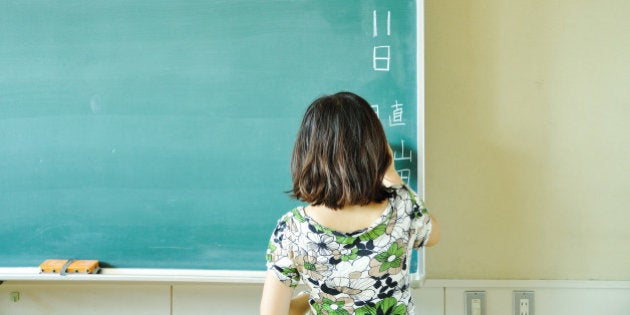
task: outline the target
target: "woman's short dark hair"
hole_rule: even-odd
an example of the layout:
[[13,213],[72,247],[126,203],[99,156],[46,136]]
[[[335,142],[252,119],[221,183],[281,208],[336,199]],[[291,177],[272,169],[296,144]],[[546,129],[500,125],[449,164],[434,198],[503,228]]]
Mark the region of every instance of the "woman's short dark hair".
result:
[[391,161],[387,140],[382,126],[378,117],[367,101],[358,95],[348,92],[340,92],[335,94],[320,97],[309,106],[303,118],[294,146],[291,162],[291,170],[293,183],[292,196],[297,199],[315,205],[323,205],[332,209],[339,209],[351,205],[366,205],[372,202],[381,202],[389,196],[389,191],[382,183],[384,175]]

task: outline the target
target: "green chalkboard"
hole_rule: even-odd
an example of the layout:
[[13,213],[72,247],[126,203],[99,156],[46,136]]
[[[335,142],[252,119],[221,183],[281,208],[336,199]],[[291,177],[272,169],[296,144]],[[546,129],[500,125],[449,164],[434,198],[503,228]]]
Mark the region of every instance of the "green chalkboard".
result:
[[112,267],[254,270],[264,270],[264,254],[270,233],[280,215],[299,204],[285,193],[291,186],[289,168],[290,152],[304,109],[318,96],[344,90],[356,92],[374,104],[397,155],[397,166],[414,187],[417,180],[417,138],[416,1],[271,1],[53,0],[49,1],[3,1],[0,5],[0,240],[0,266],[36,266],[48,258],[97,259]]

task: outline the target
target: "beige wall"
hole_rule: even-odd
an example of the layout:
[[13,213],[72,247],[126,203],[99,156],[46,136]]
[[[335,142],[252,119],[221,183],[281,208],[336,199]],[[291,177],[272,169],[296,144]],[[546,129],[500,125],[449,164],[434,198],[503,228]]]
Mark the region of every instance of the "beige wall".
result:
[[595,1],[591,0],[550,1],[546,0],[426,0],[426,200],[443,225],[442,243],[427,254],[429,278],[460,279],[575,279],[630,280],[630,17],[630,2],[626,0]]

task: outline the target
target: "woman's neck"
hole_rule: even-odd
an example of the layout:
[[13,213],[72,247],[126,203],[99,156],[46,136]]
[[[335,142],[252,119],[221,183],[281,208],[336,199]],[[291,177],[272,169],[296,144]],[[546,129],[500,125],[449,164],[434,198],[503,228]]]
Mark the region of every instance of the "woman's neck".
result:
[[354,205],[346,206],[338,210],[334,210],[322,205],[313,206],[311,205],[305,207],[305,214],[321,225],[338,232],[347,233],[358,231],[370,227],[384,212],[388,204],[388,199],[381,202],[373,202],[367,205]]

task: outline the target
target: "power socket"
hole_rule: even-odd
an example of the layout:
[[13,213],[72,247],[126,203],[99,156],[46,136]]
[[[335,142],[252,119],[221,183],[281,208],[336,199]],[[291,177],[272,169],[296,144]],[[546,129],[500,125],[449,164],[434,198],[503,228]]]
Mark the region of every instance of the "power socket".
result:
[[486,291],[465,291],[466,305],[466,315],[486,315]]
[[513,301],[514,307],[514,315],[534,315],[534,291],[514,291],[513,293],[514,297]]

